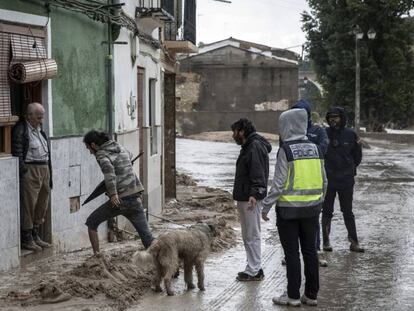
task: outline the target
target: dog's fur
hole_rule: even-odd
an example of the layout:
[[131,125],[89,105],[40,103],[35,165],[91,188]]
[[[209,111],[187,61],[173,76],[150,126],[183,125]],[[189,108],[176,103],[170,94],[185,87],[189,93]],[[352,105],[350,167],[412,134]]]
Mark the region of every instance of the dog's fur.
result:
[[204,283],[204,263],[210,251],[211,243],[212,239],[216,232],[215,226],[210,224],[203,223],[199,223],[187,229],[179,230],[172,230],[160,235],[151,245],[146,251],[138,251],[133,256],[133,261],[136,265],[151,261],[155,264],[156,272],[153,282],[155,292],[161,292],[161,281],[164,280],[164,284],[168,295],[175,295],[171,288],[171,279],[178,270],[180,259],[184,264],[184,279],[188,289],[194,289],[192,270],[194,265],[196,269],[198,281],[197,285],[200,290],[205,290]]

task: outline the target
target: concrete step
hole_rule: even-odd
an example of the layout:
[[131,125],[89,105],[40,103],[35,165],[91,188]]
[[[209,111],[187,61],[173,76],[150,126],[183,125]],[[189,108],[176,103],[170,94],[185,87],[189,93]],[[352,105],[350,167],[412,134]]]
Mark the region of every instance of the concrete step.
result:
[[20,260],[20,266],[25,266],[35,261],[36,261],[52,256],[54,253],[54,248],[52,247],[50,248],[46,248],[41,251],[37,252],[29,250],[22,249],[21,251]]

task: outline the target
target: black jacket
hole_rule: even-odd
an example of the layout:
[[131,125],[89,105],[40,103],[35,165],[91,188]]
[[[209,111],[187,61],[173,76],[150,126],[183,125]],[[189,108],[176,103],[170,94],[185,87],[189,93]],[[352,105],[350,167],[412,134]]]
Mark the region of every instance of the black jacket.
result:
[[248,201],[250,196],[254,196],[257,200],[261,200],[265,198],[267,194],[267,187],[269,175],[269,158],[268,154],[271,152],[272,148],[269,142],[265,138],[254,132],[249,135],[246,142],[242,145],[240,153],[236,163],[236,169],[234,186],[233,191],[233,199],[239,201]]
[[361,146],[358,142],[358,138],[355,132],[351,129],[345,127],[346,123],[346,116],[344,110],[338,107],[334,107],[329,110],[326,117],[327,121],[330,114],[339,114],[341,119],[341,124],[340,129],[335,129],[331,127],[327,128],[326,130],[329,140],[328,150],[325,156],[325,166],[328,182],[328,187],[332,187],[338,189],[344,189],[353,186],[355,182],[354,177],[357,173],[357,166],[361,163],[362,157],[362,150]]
[[[12,134],[12,155],[19,158],[19,176],[21,177],[27,172],[27,168],[25,162],[29,146],[29,136],[27,122],[24,120],[19,122],[13,127]],[[52,188],[53,184],[52,179],[52,173],[51,160],[50,145],[49,141],[44,131],[40,130],[41,134],[47,142],[48,147],[49,159],[48,164],[50,172],[50,187]]]

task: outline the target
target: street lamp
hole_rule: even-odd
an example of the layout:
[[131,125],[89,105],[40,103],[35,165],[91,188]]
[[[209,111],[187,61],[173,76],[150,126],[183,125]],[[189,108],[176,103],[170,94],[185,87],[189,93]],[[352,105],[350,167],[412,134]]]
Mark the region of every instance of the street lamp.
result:
[[[354,121],[355,125],[355,130],[357,134],[359,134],[360,128],[360,57],[358,41],[362,39],[364,34],[361,30],[358,25],[356,25],[353,32],[355,36],[355,47],[356,63],[356,67],[355,90],[355,117]],[[371,28],[367,33],[368,39],[373,40],[376,36],[376,32]]]

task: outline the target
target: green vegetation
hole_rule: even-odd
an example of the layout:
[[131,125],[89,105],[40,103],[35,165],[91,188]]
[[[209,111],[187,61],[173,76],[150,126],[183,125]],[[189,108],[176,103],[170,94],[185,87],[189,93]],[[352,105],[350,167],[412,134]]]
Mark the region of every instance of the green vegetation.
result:
[[[414,23],[412,18],[407,18],[409,11],[414,8],[414,2],[410,0],[308,0],[311,11],[302,13],[303,29],[307,36],[308,43],[306,48],[319,81],[324,89],[324,96],[323,100],[325,107],[333,105],[342,106],[348,111],[350,119],[353,120],[355,97],[355,35],[353,31],[357,24],[364,34],[363,38],[359,42],[361,70],[360,74],[361,88],[361,121],[371,130],[382,130],[384,126],[404,127],[408,125],[412,125],[414,113],[414,72],[412,47],[413,43]],[[368,40],[367,33],[370,29],[375,30],[377,37],[373,40]]]

